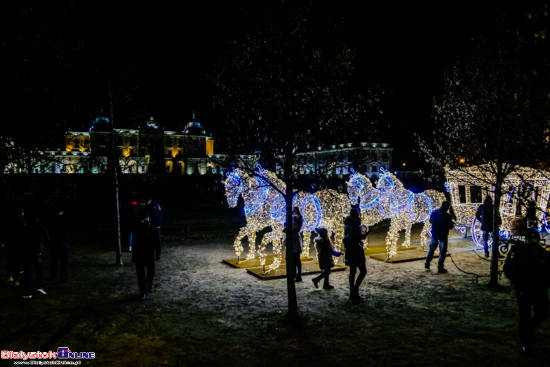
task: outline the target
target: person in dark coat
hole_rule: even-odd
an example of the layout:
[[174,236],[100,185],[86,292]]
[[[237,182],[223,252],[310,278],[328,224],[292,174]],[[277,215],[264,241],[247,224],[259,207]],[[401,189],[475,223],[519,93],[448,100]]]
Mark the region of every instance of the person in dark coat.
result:
[[[36,290],[43,295],[47,294],[44,288],[44,253],[45,245],[49,242],[49,238],[47,230],[35,206],[27,202],[23,207],[21,211],[21,250],[23,269],[23,298],[32,298],[31,287],[31,276],[33,265],[36,271]],[[32,197],[26,199],[32,201]]]
[[334,265],[334,261],[333,256],[340,256],[341,253],[333,249],[332,244],[328,235],[327,229],[323,228],[318,228],[314,231],[317,233],[317,237],[314,239],[318,255],[319,262],[319,266],[322,271],[320,275],[312,279],[315,287],[318,288],[318,284],[323,278],[324,280],[323,289],[331,289],[335,288],[329,283],[329,278],[331,269]]
[[132,260],[136,266],[138,285],[140,292],[140,299],[145,301],[147,293],[151,293],[153,288],[153,280],[155,273],[155,251],[153,242],[151,238],[151,230],[150,215],[147,209],[146,203],[142,201],[139,206],[137,218],[132,222],[133,243]]
[[133,233],[135,223],[138,219],[140,209],[139,208],[139,204],[136,199],[132,199],[129,204],[127,215],[125,219],[125,226],[128,230],[127,234],[128,242],[128,251],[131,252],[133,244],[134,236],[134,231]]
[[160,260],[161,250],[161,229],[164,215],[158,200],[149,199],[147,203],[147,208],[150,216],[151,224],[151,237],[155,250],[156,260]]
[[525,243],[515,244],[508,253],[503,268],[505,276],[509,279],[513,287],[518,306],[519,322],[519,336],[524,353],[531,353],[531,346],[534,341],[533,334],[536,328],[550,316],[550,305],[548,297],[548,291],[550,287],[550,253],[540,245],[540,235],[533,227],[526,231]]
[[22,258],[20,242],[20,237],[24,229],[22,221],[21,209],[19,207],[19,210],[13,206],[9,206],[6,210],[6,218],[2,220],[0,234],[2,237],[2,241],[5,245],[5,249],[8,262],[7,268],[8,272],[7,284],[11,286],[20,286],[19,277],[22,270]]
[[50,264],[50,280],[55,280],[59,277],[60,282],[65,282],[68,280],[69,258],[69,250],[71,233],[74,228],[74,223],[67,218],[63,208],[59,207],[56,211],[55,215],[49,226],[50,246],[50,255],[51,259]]
[[449,201],[444,201],[439,209],[433,211],[430,217],[430,221],[432,228],[432,238],[429,251],[426,259],[425,266],[426,269],[430,269],[430,262],[432,261],[436,248],[439,247],[438,273],[447,273],[447,271],[444,267],[444,262],[446,257],[448,244],[448,231],[454,227],[453,221],[451,216],[448,212],[450,205]]
[[302,216],[298,207],[294,207],[292,211],[292,224],[293,246],[293,254],[295,267],[296,271],[294,280],[297,282],[301,282],[302,280],[301,274],[302,266],[300,257],[303,250],[303,246],[301,234],[302,224],[303,226],[303,220]]
[[482,236],[482,240],[484,248],[485,256],[488,257],[489,255],[489,246],[488,248],[489,235],[493,230],[493,205],[491,196],[487,195],[484,200],[483,204],[479,206],[476,212],[476,219],[480,222],[481,226]]
[[[359,288],[367,273],[366,264],[366,260],[363,247],[362,240],[366,238],[370,232],[361,223],[359,210],[356,208],[352,208],[349,216],[345,218],[344,223],[345,239],[344,237],[345,253],[345,262],[349,267],[350,271],[349,275],[350,293],[349,299],[354,300],[364,299],[363,295],[359,293]],[[356,280],[355,276],[358,268],[359,274]]]

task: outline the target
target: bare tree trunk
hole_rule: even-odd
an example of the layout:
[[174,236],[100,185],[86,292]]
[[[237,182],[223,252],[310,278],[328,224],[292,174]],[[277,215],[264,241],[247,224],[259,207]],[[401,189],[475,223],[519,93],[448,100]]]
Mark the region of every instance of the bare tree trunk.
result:
[[295,283],[294,280],[296,268],[293,255],[294,239],[292,227],[292,205],[293,197],[292,172],[292,157],[287,156],[285,162],[285,172],[284,170],[286,189],[285,197],[286,207],[286,256],[287,278],[288,306],[288,315],[290,318],[294,318],[298,317],[298,308]]
[[121,224],[119,193],[118,166],[118,156],[116,147],[115,143],[114,120],[113,103],[111,99],[111,109],[110,113],[111,123],[111,135],[113,154],[113,166],[115,189],[115,200],[117,223],[117,235],[116,258],[116,265],[123,265],[122,258]]
[[500,214],[500,204],[502,193],[503,176],[501,163],[499,161],[499,165],[497,169],[496,179],[495,194],[495,198],[493,208],[493,243],[491,251],[490,276],[489,286],[494,288],[498,287],[499,249],[499,229],[501,221]]

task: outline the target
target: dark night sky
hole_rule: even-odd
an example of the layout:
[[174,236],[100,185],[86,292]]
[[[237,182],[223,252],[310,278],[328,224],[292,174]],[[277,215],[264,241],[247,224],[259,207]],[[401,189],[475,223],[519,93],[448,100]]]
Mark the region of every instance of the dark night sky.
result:
[[[415,116],[424,108],[431,105],[431,97],[436,90],[444,67],[456,60],[456,56],[465,51],[467,42],[471,35],[477,31],[482,21],[487,18],[488,10],[480,8],[479,2],[451,0],[395,0],[391,2],[377,2],[373,5],[352,1],[342,2],[349,10],[349,21],[356,32],[356,43],[367,51],[360,61],[359,67],[376,74],[395,95],[392,112],[401,117]],[[165,113],[169,119],[181,113],[183,119],[190,117],[192,109],[197,109],[197,115],[207,115],[211,97],[210,90],[205,89],[208,83],[205,77],[206,68],[215,58],[216,53],[232,30],[238,27],[239,18],[232,0],[191,3],[178,7],[151,4],[123,10],[123,15],[114,14],[119,19],[125,18],[117,32],[123,42],[146,61],[150,79],[144,81],[151,90],[149,97],[153,112],[161,115]]]
[[[395,160],[401,160],[403,155],[410,155],[410,151],[400,149],[401,144],[410,147],[412,131],[429,122],[433,95],[438,93],[444,68],[456,60],[457,56],[466,53],[469,38],[480,30],[484,21],[491,16],[490,1],[483,2],[484,8],[476,1],[442,0],[395,0],[391,2],[370,2],[342,1],[342,6],[347,8],[349,21],[358,46],[365,50],[359,61],[359,68],[364,68],[364,75],[374,75],[392,95],[384,112],[393,125],[396,137],[392,143],[396,146]],[[211,113],[212,99],[205,72],[228,35],[239,26],[240,19],[232,0],[188,3],[180,8],[151,4],[123,10],[128,15],[119,30],[122,40],[126,40],[142,54],[148,65],[150,78],[144,81],[145,88],[151,90],[147,95],[145,104],[149,109],[167,129],[175,129],[190,119],[192,111],[196,109],[197,117],[209,132],[220,134],[223,130],[223,121],[217,121]]]
[[[206,76],[207,69],[215,60],[218,51],[230,35],[247,21],[237,11],[238,0],[212,0],[176,2],[159,1],[143,3],[135,2],[75,2],[84,20],[92,19],[98,28],[107,32],[108,47],[129,60],[141,60],[141,90],[140,99],[141,115],[154,115],[158,122],[168,130],[176,130],[189,121],[194,110],[207,131],[215,136],[223,132],[223,121],[212,114],[212,89]],[[348,19],[356,45],[364,51],[358,60],[358,67],[368,84],[372,75],[380,81],[384,89],[392,94],[384,110],[384,116],[391,122],[395,133],[392,143],[396,148],[394,160],[401,160],[400,151],[408,152],[400,146],[411,146],[411,131],[429,123],[433,96],[438,93],[444,68],[454,62],[458,56],[465,53],[470,38],[492,14],[491,1],[453,0],[401,0],[369,2],[343,0],[337,3],[347,10]],[[86,126],[87,122],[75,122],[74,126]],[[91,42],[95,41],[95,34],[87,34]]]

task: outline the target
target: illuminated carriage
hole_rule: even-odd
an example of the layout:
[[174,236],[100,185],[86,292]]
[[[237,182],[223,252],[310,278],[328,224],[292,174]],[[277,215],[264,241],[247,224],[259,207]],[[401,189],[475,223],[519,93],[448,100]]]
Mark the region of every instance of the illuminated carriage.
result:
[[[503,186],[500,207],[501,224],[499,230],[499,235],[506,239],[522,233],[515,230],[518,222],[525,218],[526,208],[526,203],[530,201],[535,202],[537,221],[535,228],[540,232],[544,227],[549,234],[550,228],[546,223],[546,215],[550,192],[550,180],[535,169],[520,166],[516,171],[507,177]],[[476,218],[477,209],[482,203],[486,195],[490,195],[494,201],[494,193],[491,186],[486,183],[495,181],[487,167],[481,166],[474,166],[459,170],[446,170],[447,190],[450,194],[453,209],[456,216],[456,229],[461,231],[466,237],[468,228],[470,229],[473,240],[478,247],[483,247],[481,225]],[[493,239],[491,233],[488,245],[492,245]],[[507,246],[500,248],[503,252],[507,251]]]

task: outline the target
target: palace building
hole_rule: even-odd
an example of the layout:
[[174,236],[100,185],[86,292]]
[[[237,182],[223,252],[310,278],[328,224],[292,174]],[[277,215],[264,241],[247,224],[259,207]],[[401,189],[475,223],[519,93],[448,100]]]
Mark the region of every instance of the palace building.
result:
[[[17,153],[12,142],[13,158],[4,168],[4,173],[40,173],[73,174],[84,173],[99,174],[108,172],[109,165],[116,156],[122,174],[172,173],[184,175],[214,173],[221,173],[221,167],[217,166],[214,158],[223,158],[223,155],[214,155],[214,140],[211,135],[207,134],[200,123],[193,118],[182,131],[165,131],[157,125],[152,116],[144,126],[137,129],[113,129],[108,118],[100,117],[95,119],[89,131],[68,131],[65,135],[65,150],[32,152],[26,159],[16,158],[23,155]],[[26,168],[30,165],[31,169]]]
[[[351,143],[332,145],[326,148],[318,147],[317,150],[311,150],[297,153],[295,165],[297,175],[310,175],[317,172],[326,176],[341,175],[350,175],[352,168],[370,178],[378,178],[381,169],[390,170],[392,163],[392,154],[393,148],[387,143],[376,143],[363,142],[355,144]],[[276,166],[276,173],[281,174],[282,167]]]
[[[226,155],[214,153],[214,139],[195,118],[195,114],[182,131],[167,131],[157,125],[153,116],[138,129],[121,129],[113,128],[108,118],[100,117],[95,119],[88,131],[66,131],[64,150],[21,152],[12,141],[7,146],[2,162],[4,174],[32,173],[37,174],[104,174],[112,171],[113,161],[118,160],[119,172],[123,174],[163,174],[190,175],[223,174],[231,168],[221,166],[219,162],[223,162]],[[381,169],[391,170],[393,149],[386,143],[364,143],[349,143],[314,149],[297,153],[295,167],[297,176],[319,174],[329,177],[350,175],[352,169],[373,179],[377,178]],[[252,155],[246,158],[256,161],[258,156]],[[275,166],[275,172],[281,173],[281,167]]]

